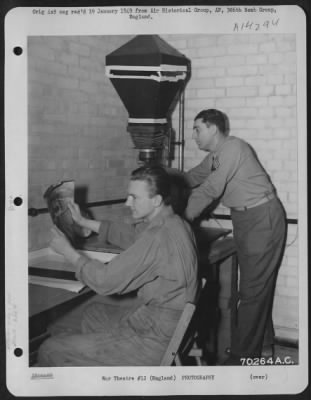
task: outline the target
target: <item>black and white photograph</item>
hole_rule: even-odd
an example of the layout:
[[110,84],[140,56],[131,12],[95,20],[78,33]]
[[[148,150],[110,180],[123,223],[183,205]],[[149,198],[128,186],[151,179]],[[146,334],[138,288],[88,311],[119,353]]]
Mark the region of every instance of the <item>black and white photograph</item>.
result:
[[306,14],[296,5],[256,6],[147,6],[19,7],[10,10],[5,19],[5,303],[7,389],[15,396],[200,395],[298,394],[308,386],[307,132],[307,97]]

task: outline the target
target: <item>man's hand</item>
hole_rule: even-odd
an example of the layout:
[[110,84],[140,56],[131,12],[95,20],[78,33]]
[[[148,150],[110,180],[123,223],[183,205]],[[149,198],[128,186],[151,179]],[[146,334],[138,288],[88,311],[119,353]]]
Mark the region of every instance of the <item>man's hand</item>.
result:
[[91,232],[95,232],[98,233],[100,225],[100,222],[95,220],[89,219],[82,216],[79,206],[76,203],[72,202],[73,203],[68,203],[68,207],[71,213],[73,221],[78,225],[83,228],[83,234],[82,236],[86,237],[90,235]]
[[72,247],[70,243],[63,233],[55,226],[51,229],[51,233],[52,239],[50,243],[50,247],[58,253],[64,255],[65,255],[66,249]]
[[73,202],[71,203],[72,202],[68,203],[68,207],[71,213],[73,221],[78,224],[78,225],[83,227],[84,226],[83,223],[84,218],[81,214],[80,208],[79,205]]
[[51,229],[52,240],[51,238],[50,246],[53,250],[62,255],[68,261],[74,264],[79,259],[80,255],[71,245],[70,243],[63,233],[55,226]]

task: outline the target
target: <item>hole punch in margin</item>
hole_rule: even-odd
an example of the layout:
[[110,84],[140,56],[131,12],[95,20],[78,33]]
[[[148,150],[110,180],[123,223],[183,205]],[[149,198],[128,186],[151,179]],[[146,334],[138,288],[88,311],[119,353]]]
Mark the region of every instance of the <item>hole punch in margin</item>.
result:
[[22,198],[20,197],[15,197],[13,201],[15,206],[21,206],[23,202]]
[[17,357],[21,357],[23,354],[23,350],[20,348],[15,348],[14,351],[14,355]]
[[18,46],[17,46],[13,48],[13,53],[18,56],[20,56],[23,52],[23,51],[22,47]]

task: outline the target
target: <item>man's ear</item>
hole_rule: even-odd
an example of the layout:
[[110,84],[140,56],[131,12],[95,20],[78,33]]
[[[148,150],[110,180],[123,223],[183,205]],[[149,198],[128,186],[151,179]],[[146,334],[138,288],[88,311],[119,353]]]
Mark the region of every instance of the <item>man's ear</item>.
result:
[[162,204],[163,200],[162,196],[158,194],[154,196],[153,198],[154,206],[156,207],[158,207]]
[[213,136],[217,134],[218,130],[218,129],[217,125],[214,124],[210,126],[211,132]]

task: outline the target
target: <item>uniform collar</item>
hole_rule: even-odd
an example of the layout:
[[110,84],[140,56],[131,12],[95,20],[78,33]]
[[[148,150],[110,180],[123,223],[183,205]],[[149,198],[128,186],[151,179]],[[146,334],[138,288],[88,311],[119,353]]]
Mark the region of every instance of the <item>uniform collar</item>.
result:
[[174,212],[171,206],[171,205],[166,206],[166,204],[161,211],[149,222],[148,228],[150,227],[162,225],[165,221],[168,218],[174,215]]
[[218,142],[214,151],[212,151],[212,155],[213,154],[219,153],[224,144],[226,143],[229,137],[227,136],[220,135],[220,138]]

